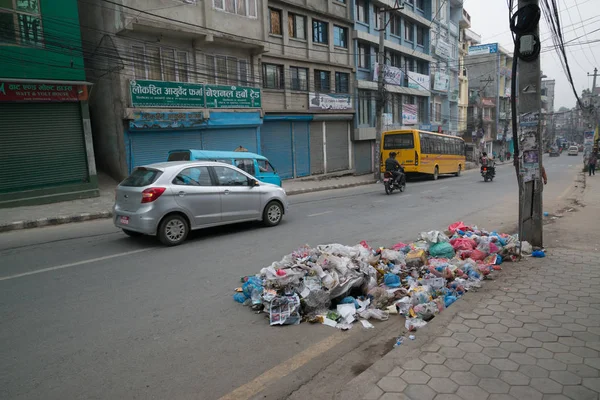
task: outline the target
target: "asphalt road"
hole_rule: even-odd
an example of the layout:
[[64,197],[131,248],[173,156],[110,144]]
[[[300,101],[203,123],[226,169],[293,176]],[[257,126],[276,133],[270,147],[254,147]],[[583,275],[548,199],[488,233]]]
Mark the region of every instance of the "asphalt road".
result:
[[[269,327],[266,318],[232,301],[232,294],[241,276],[252,274],[304,244],[340,243],[353,245],[363,240],[380,246],[413,239],[421,231],[444,228],[458,220],[500,230],[515,230],[517,210],[517,185],[512,165],[499,166],[495,182],[484,183],[477,171],[468,171],[460,177],[444,177],[437,181],[409,182],[406,193],[386,196],[381,184],[291,197],[292,208],[283,223],[274,229],[247,224],[195,232],[183,246],[164,249],[153,238],[130,239],[114,228],[108,220],[0,234],[0,399],[217,399],[237,389],[237,399],[249,398],[264,389],[277,387],[280,393],[291,393],[341,357],[376,337],[385,324],[368,331],[358,327],[345,333],[327,327],[304,324],[292,327]],[[563,156],[545,160],[549,181],[544,193],[547,211],[568,197],[581,158]],[[344,365],[351,375],[367,367],[355,360]]]

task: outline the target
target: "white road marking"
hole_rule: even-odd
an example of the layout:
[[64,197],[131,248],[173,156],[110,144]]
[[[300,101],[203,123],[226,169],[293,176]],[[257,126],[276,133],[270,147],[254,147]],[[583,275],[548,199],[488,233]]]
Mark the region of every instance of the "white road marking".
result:
[[332,211],[326,211],[324,212],[312,214],[309,214],[308,217],[312,217],[317,216],[328,214],[334,212]]
[[424,194],[432,192],[434,190],[426,190],[422,192]]
[[72,263],[51,267],[27,272],[3,277],[0,277],[0,281],[9,280],[42,273],[73,267],[110,259],[139,253],[151,250],[151,248],[147,248],[145,249],[140,249],[132,251],[115,254],[107,256],[90,259]]
[[386,201],[384,200],[379,200],[377,201],[372,202],[374,203],[382,203]]
[[438,189],[441,190],[439,191],[444,190],[449,188],[446,186],[444,186]]

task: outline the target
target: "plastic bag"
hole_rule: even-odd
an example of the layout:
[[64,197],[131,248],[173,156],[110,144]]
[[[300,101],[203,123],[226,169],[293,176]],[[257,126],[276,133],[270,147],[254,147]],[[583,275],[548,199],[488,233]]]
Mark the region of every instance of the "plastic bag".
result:
[[390,294],[384,288],[376,287],[369,291],[368,295],[371,300],[371,304],[376,308],[381,309],[385,308],[389,305],[391,298]]
[[331,304],[331,300],[328,292],[324,290],[318,289],[320,290],[312,290],[303,300],[303,309],[304,313],[310,316],[321,314],[325,314],[329,309]]
[[477,261],[481,261],[485,259],[487,257],[487,253],[484,252],[477,249],[473,251],[470,256],[471,259]]
[[389,314],[385,311],[377,309],[371,308],[369,308],[359,313],[360,318],[362,318],[368,320],[372,318],[378,320],[385,321],[389,319]]
[[429,252],[432,257],[445,258],[450,259],[454,257],[455,253],[454,249],[450,243],[446,242],[434,243],[430,248]]
[[448,231],[449,231],[454,234],[455,232],[459,230],[462,231],[466,231],[471,229],[465,225],[464,222],[456,222],[448,227]]
[[431,231],[429,232],[422,232],[420,235],[420,239],[424,240],[431,244],[437,243],[448,242],[449,238],[443,233],[439,231]]
[[400,242],[392,246],[392,250],[398,251],[403,249],[407,247],[407,245],[403,243]]
[[389,273],[384,276],[384,284],[388,287],[393,288],[397,288],[401,286],[401,281],[399,276],[394,274]]
[[413,331],[421,328],[427,325],[427,322],[419,318],[407,318],[405,322],[405,328],[409,331]]
[[450,241],[450,242],[454,249],[458,251],[459,250],[471,250],[475,249],[477,245],[473,239],[467,238],[456,238],[451,240]]
[[406,257],[404,253],[399,251],[387,249],[384,249],[381,253],[381,258],[395,263],[404,263]]
[[533,248],[529,242],[525,241],[523,243],[522,241],[521,248],[522,254],[532,254],[533,250]]
[[539,258],[544,258],[545,256],[545,255],[544,251],[540,250],[537,250],[532,252],[532,257]]

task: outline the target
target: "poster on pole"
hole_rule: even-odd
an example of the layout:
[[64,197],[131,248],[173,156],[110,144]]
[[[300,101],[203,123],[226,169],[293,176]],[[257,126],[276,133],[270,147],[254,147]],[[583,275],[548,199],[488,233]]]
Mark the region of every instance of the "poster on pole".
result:
[[537,135],[540,120],[539,113],[526,113],[519,116],[519,130],[518,135],[520,151],[519,174],[524,183],[539,180],[541,175],[540,172],[539,145]]

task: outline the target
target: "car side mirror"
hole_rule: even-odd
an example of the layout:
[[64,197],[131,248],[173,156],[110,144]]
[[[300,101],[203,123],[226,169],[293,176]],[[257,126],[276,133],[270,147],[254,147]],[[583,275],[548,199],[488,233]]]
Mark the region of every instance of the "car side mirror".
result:
[[260,185],[259,181],[254,179],[250,179],[250,186],[253,187],[260,186]]

